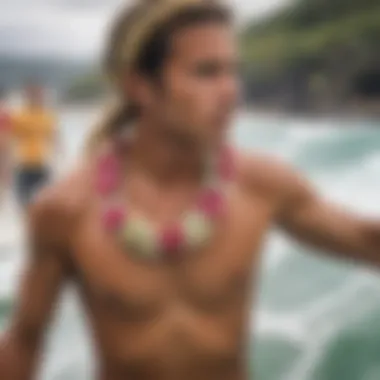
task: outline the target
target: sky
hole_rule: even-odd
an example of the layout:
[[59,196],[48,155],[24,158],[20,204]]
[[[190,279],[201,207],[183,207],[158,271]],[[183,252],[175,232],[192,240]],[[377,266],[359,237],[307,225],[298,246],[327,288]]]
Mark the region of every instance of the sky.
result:
[[[107,27],[120,6],[129,2],[128,0],[0,0],[0,54],[30,56],[40,56],[76,59],[84,59],[93,57],[101,52]],[[229,0],[237,14],[238,18],[243,21],[253,17],[262,17],[290,0]]]

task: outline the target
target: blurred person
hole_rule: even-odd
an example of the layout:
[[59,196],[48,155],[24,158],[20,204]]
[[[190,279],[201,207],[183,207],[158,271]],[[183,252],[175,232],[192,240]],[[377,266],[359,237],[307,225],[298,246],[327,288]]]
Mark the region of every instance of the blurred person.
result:
[[5,189],[9,184],[9,173],[10,151],[10,143],[11,123],[10,116],[5,103],[5,89],[0,88],[0,203]]
[[37,83],[28,83],[24,90],[24,95],[25,103],[12,117],[12,135],[16,152],[15,156],[16,184],[16,192],[19,203],[24,207],[28,205],[32,197],[38,190],[49,182],[51,169],[50,160],[52,152],[55,148],[56,138],[56,121],[52,111],[46,107],[45,92],[42,86]]
[[358,217],[322,200],[305,180],[291,168],[270,158],[236,151],[227,146],[226,133],[238,100],[237,56],[231,12],[215,1],[197,0],[167,1],[143,1],[121,13],[111,36],[106,67],[121,101],[99,126],[90,141],[89,153],[78,168],[66,178],[41,193],[30,210],[30,255],[13,318],[0,348],[0,379],[5,380],[28,380],[35,372],[46,328],[59,293],[66,281],[75,281],[87,311],[97,346],[98,379],[103,380],[242,380],[248,379],[246,357],[248,345],[252,283],[258,276],[261,246],[270,227],[276,224],[301,241],[329,252],[334,256],[376,267],[380,265],[380,222]]

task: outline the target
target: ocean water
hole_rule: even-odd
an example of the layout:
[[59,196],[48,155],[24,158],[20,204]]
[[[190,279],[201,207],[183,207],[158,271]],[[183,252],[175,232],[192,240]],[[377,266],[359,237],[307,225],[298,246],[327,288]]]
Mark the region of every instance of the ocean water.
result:
[[[264,247],[260,281],[252,317],[249,362],[252,378],[260,380],[380,380],[380,272],[325,258],[322,252],[299,245],[280,231],[272,230]],[[275,155],[289,162],[303,172],[324,196],[358,213],[373,216],[380,215],[380,127],[373,121],[313,120],[254,115],[240,115],[230,138],[240,147],[247,150],[258,150]],[[91,380],[94,372],[94,363],[91,342],[84,315],[78,303],[73,289],[68,288],[63,295],[48,337],[40,380]],[[0,207],[0,328],[5,329],[11,312],[19,272],[23,262],[22,220],[11,199]],[[66,111],[62,113],[62,135],[67,151],[65,159],[58,163],[62,171],[74,164],[88,127],[96,116],[93,112]]]

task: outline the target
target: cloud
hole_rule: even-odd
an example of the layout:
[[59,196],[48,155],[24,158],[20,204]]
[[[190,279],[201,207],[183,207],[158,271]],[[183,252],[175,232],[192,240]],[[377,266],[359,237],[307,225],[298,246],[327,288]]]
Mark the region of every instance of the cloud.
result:
[[[107,25],[120,4],[128,2],[124,0],[0,0],[0,53],[13,54],[81,58],[94,56],[101,51]],[[234,0],[233,5],[240,19],[260,15],[274,8],[287,0]]]
[[[85,0],[0,0],[0,53],[12,53],[26,55],[50,55],[60,57],[84,57],[95,54],[99,49],[107,22],[114,11],[117,1],[91,0],[92,2]],[[33,1],[33,7],[29,6]]]

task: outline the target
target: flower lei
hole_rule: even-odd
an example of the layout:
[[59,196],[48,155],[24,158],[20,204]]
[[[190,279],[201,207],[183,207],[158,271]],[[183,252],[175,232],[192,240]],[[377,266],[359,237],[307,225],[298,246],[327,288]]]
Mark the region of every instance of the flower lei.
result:
[[204,178],[203,183],[194,203],[176,222],[157,226],[145,218],[131,213],[124,200],[118,197],[118,190],[121,186],[122,174],[120,157],[119,157],[116,143],[98,158],[97,165],[96,182],[97,192],[101,196],[103,205],[102,221],[105,229],[116,236],[125,248],[142,258],[149,259],[165,258],[170,259],[177,258],[183,254],[200,248],[206,244],[211,238],[216,220],[220,218],[225,208],[225,184],[231,180],[233,174],[232,155],[230,150],[226,148],[222,149],[217,156],[214,164]]

